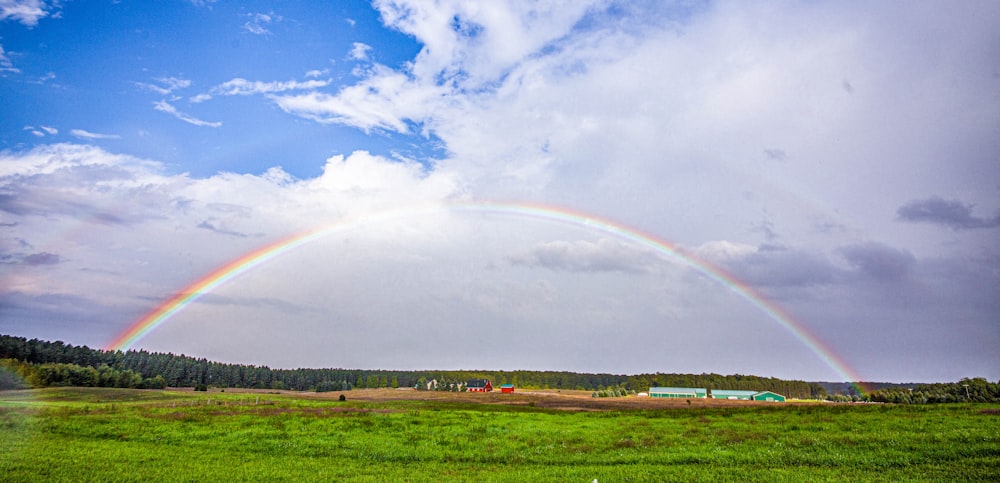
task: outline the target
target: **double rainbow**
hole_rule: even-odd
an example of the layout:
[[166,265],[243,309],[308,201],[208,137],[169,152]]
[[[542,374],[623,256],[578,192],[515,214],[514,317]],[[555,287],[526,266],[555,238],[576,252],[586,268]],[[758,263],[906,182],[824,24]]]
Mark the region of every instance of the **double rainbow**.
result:
[[286,253],[335,232],[404,217],[410,217],[442,211],[467,212],[525,217],[571,225],[599,232],[638,244],[670,258],[679,259],[702,274],[726,287],[783,327],[815,354],[845,381],[858,383],[862,378],[827,345],[800,322],[756,290],[720,267],[701,259],[673,244],[651,234],[593,215],[560,207],[523,203],[449,202],[438,204],[383,211],[358,217],[346,218],[325,226],[292,235],[245,254],[215,269],[166,300],[131,325],[106,346],[106,350],[126,350],[188,305],[232,279]]

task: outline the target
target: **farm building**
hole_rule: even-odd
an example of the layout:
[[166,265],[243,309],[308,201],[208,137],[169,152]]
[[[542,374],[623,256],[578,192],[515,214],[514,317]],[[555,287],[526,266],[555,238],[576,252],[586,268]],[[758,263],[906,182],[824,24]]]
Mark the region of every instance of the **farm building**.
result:
[[514,391],[514,385],[512,384],[502,384],[500,387],[501,393],[513,393]]
[[786,400],[785,396],[768,391],[762,391],[764,392],[759,392],[753,395],[753,399],[756,401],[781,402],[785,402]]
[[707,398],[707,388],[688,388],[666,387],[651,387],[648,392],[650,397],[655,398]]
[[740,400],[747,400],[781,402],[785,402],[785,397],[775,393],[768,391],[728,390],[721,390],[711,389],[711,397],[715,399]]
[[757,393],[757,391],[740,390],[721,390],[711,389],[711,395],[713,399],[738,400],[752,400]]
[[469,392],[492,392],[493,388],[489,380],[487,379],[472,379],[467,382],[466,387]]

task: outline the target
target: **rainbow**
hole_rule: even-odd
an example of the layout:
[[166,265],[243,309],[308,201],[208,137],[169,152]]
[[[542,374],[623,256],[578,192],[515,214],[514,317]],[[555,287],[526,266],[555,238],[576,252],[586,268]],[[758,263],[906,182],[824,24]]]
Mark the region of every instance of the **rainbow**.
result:
[[[514,203],[453,201],[385,211],[342,219],[334,223],[289,236],[245,254],[215,269],[166,300],[131,325],[106,346],[107,350],[127,350],[152,331],[193,302],[236,277],[288,252],[335,232],[396,219],[446,211],[525,217],[586,228],[638,244],[673,259],[679,259],[702,274],[726,287],[779,324],[813,352],[845,381],[860,384],[862,378],[828,346],[800,322],[756,290],[720,267],[701,259],[684,249],[651,234],[593,215],[560,207],[525,203]],[[867,388],[856,386],[863,391]]]

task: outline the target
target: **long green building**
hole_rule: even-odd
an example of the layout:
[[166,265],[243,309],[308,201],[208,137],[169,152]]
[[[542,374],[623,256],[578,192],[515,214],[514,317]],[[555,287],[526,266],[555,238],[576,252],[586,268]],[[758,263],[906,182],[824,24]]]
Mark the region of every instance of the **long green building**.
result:
[[667,387],[651,387],[649,390],[649,397],[654,398],[707,398],[708,392],[707,388],[689,388]]
[[779,394],[769,391],[728,390],[711,389],[711,397],[715,399],[738,400],[747,400],[775,402],[785,402],[785,397]]
[[712,398],[716,399],[737,400],[753,400],[758,391],[738,390],[724,390],[712,389],[711,394]]

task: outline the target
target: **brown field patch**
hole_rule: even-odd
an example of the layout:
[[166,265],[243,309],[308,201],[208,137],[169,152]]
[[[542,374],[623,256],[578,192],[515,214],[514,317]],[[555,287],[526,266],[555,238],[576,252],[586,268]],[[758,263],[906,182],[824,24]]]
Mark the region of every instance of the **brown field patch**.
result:
[[360,389],[319,393],[312,392],[278,391],[271,390],[265,391],[229,389],[226,392],[282,393],[295,395],[301,397],[337,401],[342,394],[349,401],[368,401],[372,402],[410,400],[471,403],[523,406],[570,411],[608,411],[697,408],[712,407],[739,407],[808,404],[823,404],[817,401],[801,401],[781,403],[754,401],[743,401],[704,399],[665,399],[642,397],[594,398],[591,391],[565,390],[521,390],[511,394],[503,394],[498,391],[490,393],[462,393],[389,389]]

